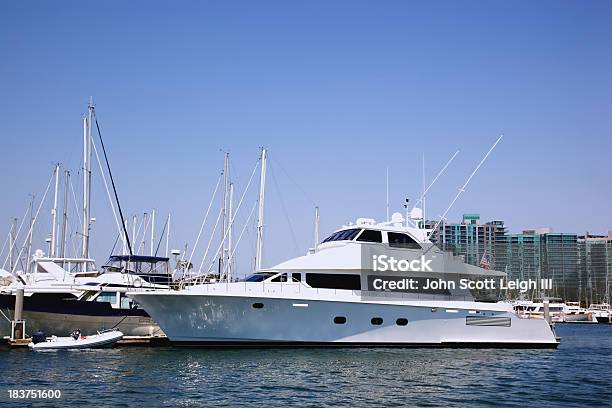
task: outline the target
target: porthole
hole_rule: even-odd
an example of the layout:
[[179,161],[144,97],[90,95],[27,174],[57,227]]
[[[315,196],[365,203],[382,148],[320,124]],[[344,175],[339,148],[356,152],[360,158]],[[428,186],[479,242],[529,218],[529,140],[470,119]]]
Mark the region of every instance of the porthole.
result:
[[375,317],[371,319],[371,324],[374,325],[381,325],[383,323],[383,319],[379,317]]
[[333,320],[335,324],[345,324],[347,319],[343,316],[336,316]]
[[262,309],[264,307],[263,303],[253,303],[252,306],[255,309]]
[[399,318],[396,320],[396,324],[399,326],[406,326],[408,324],[408,320],[405,318]]

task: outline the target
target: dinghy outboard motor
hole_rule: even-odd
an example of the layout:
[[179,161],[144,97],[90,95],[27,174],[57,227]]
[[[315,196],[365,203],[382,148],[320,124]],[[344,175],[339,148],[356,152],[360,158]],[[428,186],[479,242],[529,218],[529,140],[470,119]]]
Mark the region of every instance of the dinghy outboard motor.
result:
[[46,342],[46,337],[45,333],[41,330],[38,330],[32,337],[32,343],[34,343],[34,344]]
[[76,329],[71,333],[71,337],[75,340],[78,340],[80,338],[81,334],[81,333],[80,329]]

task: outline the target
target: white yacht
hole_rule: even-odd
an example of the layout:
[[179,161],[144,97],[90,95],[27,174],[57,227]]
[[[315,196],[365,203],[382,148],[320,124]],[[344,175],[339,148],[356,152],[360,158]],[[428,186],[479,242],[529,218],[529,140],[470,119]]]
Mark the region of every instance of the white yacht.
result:
[[603,303],[601,304],[591,304],[588,310],[592,316],[592,321],[600,323],[612,323],[612,309],[608,303]]
[[593,319],[589,315],[589,314],[585,308],[581,307],[580,302],[571,302],[566,302],[566,307],[564,311],[563,322],[588,322]]
[[[526,300],[518,300],[514,302],[513,307],[516,313],[523,318],[536,319],[545,319],[544,307],[544,303],[542,299],[534,301]],[[567,306],[560,298],[548,298],[549,304],[549,311],[551,322],[560,323],[565,321],[565,313]]]
[[[240,282],[203,283],[207,278],[190,282],[179,289],[157,290],[142,289],[128,294],[149,313],[173,342],[185,344],[194,343],[211,346],[252,346],[433,347],[482,347],[555,348],[559,343],[552,326],[546,320],[525,318],[513,311],[511,304],[499,303],[486,292],[466,289],[443,282],[498,280],[506,274],[466,264],[460,258],[439,249],[428,240],[428,231],[410,226],[398,212],[392,218],[392,222],[377,224],[374,220],[362,219],[335,232],[305,255],[256,272]],[[374,270],[373,256],[393,257],[411,267],[421,266],[419,271],[399,272]]]
[[24,288],[23,318],[26,322],[28,332],[42,331],[49,334],[68,333],[78,328],[85,335],[93,334],[102,329],[118,328],[127,336],[164,337],[163,332],[148,314],[131,299],[126,296],[127,292],[136,288],[167,288],[171,281],[172,274],[170,270],[168,258],[136,255],[115,255],[99,270],[92,259],[48,258],[38,250],[30,263],[29,272],[18,274],[19,281],[0,287],[0,336],[8,335],[10,331],[10,318],[14,313],[16,289]]

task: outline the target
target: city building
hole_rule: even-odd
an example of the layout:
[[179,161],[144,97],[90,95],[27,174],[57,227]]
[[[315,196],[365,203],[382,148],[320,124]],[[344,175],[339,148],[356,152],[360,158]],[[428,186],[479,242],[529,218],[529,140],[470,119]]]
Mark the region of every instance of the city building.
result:
[[578,254],[580,277],[579,299],[587,304],[610,302],[610,298],[612,281],[612,231],[608,231],[608,235],[592,235],[587,233],[578,237]]
[[[456,255],[462,256],[468,264],[483,265],[496,270],[504,270],[506,255],[506,229],[503,221],[493,221],[481,224],[479,214],[464,214],[461,223],[441,223],[431,237],[432,241],[436,243],[444,250],[451,251]],[[437,222],[431,221],[426,221],[426,228],[433,228]]]
[[[479,265],[506,272],[509,279],[552,279],[553,289],[545,293],[532,293],[527,295],[532,297],[547,296],[559,297],[569,301],[581,299],[586,303],[585,293],[598,293],[595,298],[599,299],[605,296],[606,278],[612,269],[612,236],[595,238],[591,245],[589,240],[590,254],[588,258],[580,257],[585,251],[579,245],[577,233],[556,233],[550,228],[542,228],[526,230],[521,233],[509,234],[503,220],[499,220],[481,223],[479,214],[464,214],[461,223],[441,222],[433,233],[431,239],[441,248],[463,257],[468,264]],[[437,223],[428,220],[425,224],[427,228],[433,228]],[[588,266],[588,272],[582,270]]]

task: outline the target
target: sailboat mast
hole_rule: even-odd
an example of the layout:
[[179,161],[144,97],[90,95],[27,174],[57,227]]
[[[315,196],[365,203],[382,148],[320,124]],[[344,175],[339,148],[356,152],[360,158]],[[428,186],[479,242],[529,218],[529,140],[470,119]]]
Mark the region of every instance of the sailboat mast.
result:
[[27,239],[27,253],[28,253],[26,261],[26,272],[30,274],[30,261],[32,254],[32,241],[34,222],[33,206],[34,202],[34,197],[33,195],[29,206],[30,222],[29,233]]
[[83,238],[82,243],[82,258],[89,259],[89,246],[90,224],[91,170],[92,148],[92,132],[93,100],[91,97],[88,106],[88,116],[84,118],[84,155],[83,178],[84,187],[83,196],[83,229],[82,234]]
[[229,181],[228,177],[229,157],[229,153],[225,152],[224,155],[223,180],[223,188],[221,208],[221,219],[222,225],[221,231],[222,249],[220,254],[219,263],[219,271],[220,275],[223,271],[227,255],[226,234],[226,229],[229,223],[227,221],[227,208],[228,186]]
[[258,213],[257,234],[255,266],[255,271],[261,270],[264,224],[264,213],[265,191],[266,168],[267,156],[267,150],[262,147],[261,154],[261,163],[260,186],[258,204]]
[[14,218],[12,224],[10,235],[9,252],[9,259],[10,271],[13,272],[14,270],[15,262],[14,255],[16,238],[17,222],[17,218]]
[[136,240],[138,239],[136,236],[136,230],[137,216],[135,215],[133,215],[132,231],[132,235],[134,242],[136,253],[138,253],[138,244]]
[[152,210],[151,223],[151,230],[150,249],[150,256],[153,256],[154,254],[154,239],[155,219],[155,209]]
[[65,181],[64,190],[63,211],[62,226],[60,246],[60,257],[65,258],[66,235],[67,229],[67,224],[68,202],[68,196],[69,184],[70,172],[65,169],[64,176]]
[[[128,254],[127,241],[126,239],[123,240],[122,253],[123,255],[127,255]],[[127,232],[128,226],[128,220],[126,219],[124,221],[123,219],[123,224],[124,234],[126,230]]]
[[49,256],[52,258],[56,256],[57,229],[57,210],[58,200],[59,178],[59,174],[60,166],[58,162],[55,168],[55,184],[54,199],[52,211],[52,227],[50,247],[50,252]]
[[171,215],[170,213],[168,214],[167,223],[166,244],[165,251],[165,257],[168,257],[169,251],[169,245],[170,229]]
[[137,254],[144,255],[145,254],[146,246],[146,237],[149,221],[149,214],[145,212],[144,214],[143,212],[143,219],[142,223],[143,227],[142,240],[141,244],[140,249],[137,253]]
[[228,283],[231,280],[233,256],[232,258],[233,246],[233,225],[234,211],[233,207],[234,195],[234,184],[230,182],[229,187],[229,207],[228,216],[230,224],[229,223],[228,238],[228,243],[227,250],[228,254],[227,261],[228,259],[227,272],[227,279]]

